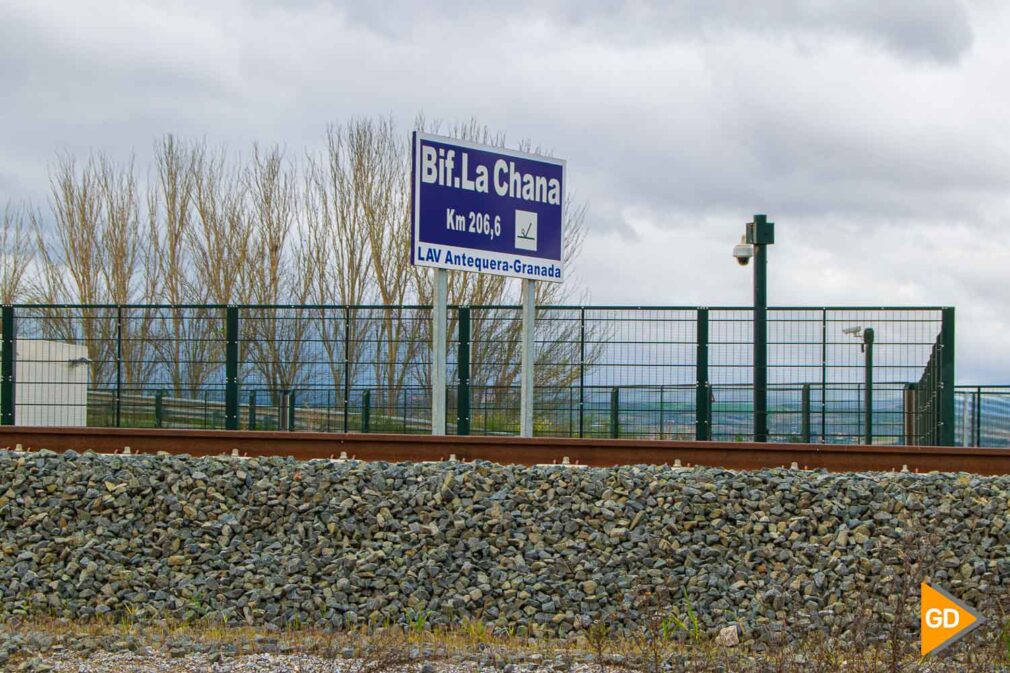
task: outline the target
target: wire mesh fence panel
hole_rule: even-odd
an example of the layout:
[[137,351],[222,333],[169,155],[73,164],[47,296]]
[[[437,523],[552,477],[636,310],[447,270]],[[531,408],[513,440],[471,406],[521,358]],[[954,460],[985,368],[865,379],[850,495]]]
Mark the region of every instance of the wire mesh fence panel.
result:
[[537,310],[534,343],[534,434],[544,436],[578,437],[579,398],[575,394],[581,380],[584,386],[586,370],[592,368],[595,356],[593,349],[594,328],[591,324],[587,324],[583,310],[557,307],[545,307]]
[[[246,414],[240,416],[240,426],[247,428],[251,420],[260,428],[266,429],[266,419],[273,415],[275,423],[271,429],[290,427],[293,408],[324,409],[335,402],[332,391],[339,389],[340,379],[334,368],[338,370],[344,354],[341,338],[332,338],[334,330],[341,337],[340,322],[344,317],[338,312],[322,313],[303,307],[285,307],[257,306],[240,308],[238,312],[238,350],[239,372],[238,399],[247,402]],[[255,404],[256,418],[250,419],[248,408]],[[274,408],[274,413],[260,417],[259,411]],[[319,429],[314,421],[306,429]]]
[[113,427],[224,427],[222,415],[216,412],[224,393],[224,310],[212,307],[74,307],[18,307],[17,324],[18,345],[17,400],[19,423],[29,425],[83,425]]
[[482,435],[514,435],[519,433],[519,396],[520,392],[518,386],[496,386],[478,385],[471,388],[471,434]]
[[[469,397],[467,401],[470,410],[471,428],[486,434],[517,434],[519,430],[519,406],[522,322],[519,308],[514,306],[467,306],[469,333]],[[582,310],[541,306],[537,311],[534,339],[534,433],[545,436],[569,436],[576,431],[575,421],[578,411],[574,387],[590,362],[593,345],[589,342]],[[457,381],[459,373],[459,328],[460,312],[458,308],[449,312],[449,381]],[[450,398],[451,411],[458,409],[459,394]]]
[[[537,312],[535,339],[535,381],[534,434],[542,436],[584,437],[613,436],[611,392],[619,387],[625,402],[618,410],[618,435],[640,437],[691,438],[694,434],[694,418],[687,409],[685,387],[695,385],[695,309],[562,307],[540,307]],[[519,433],[519,390],[521,317],[517,307],[484,306],[470,308],[471,388],[471,415],[474,431],[488,434]],[[450,316],[450,379],[458,372],[453,356],[458,352],[458,339]]]
[[1010,446],[1010,389],[1002,388],[983,388],[975,418],[976,435],[974,445],[995,447]]
[[591,437],[668,439],[679,440],[689,440],[695,437],[697,417],[695,411],[695,386],[691,384],[673,385],[658,385],[592,386],[588,388],[592,417],[584,436]]
[[[769,372],[772,424],[771,439],[778,441],[803,439],[805,432],[813,441],[850,443],[869,440],[875,443],[899,443],[904,441],[905,424],[903,386],[918,379],[941,327],[940,312],[899,309],[781,309],[769,311]],[[872,383],[869,396],[866,383],[868,375]],[[865,413],[868,403],[873,413]]]
[[[768,417],[769,441],[784,442],[804,442],[804,415],[807,410],[803,402],[804,387],[814,381],[821,381],[824,361],[825,311],[817,309],[771,309],[768,313]],[[815,439],[813,433],[809,433],[811,442]]]
[[724,441],[742,441],[751,439],[754,430],[752,358],[753,354],[753,315],[750,309],[711,309],[709,320],[709,363],[711,394],[711,417],[712,439]]
[[[854,309],[825,311],[827,378],[829,383],[836,382],[835,390],[827,389],[825,441],[856,441],[867,433],[866,420],[870,419],[873,425],[870,429],[875,442],[896,443],[904,441],[904,400],[901,390],[904,385],[918,380],[934,346],[941,328],[940,311]],[[866,416],[866,381],[869,362],[872,370],[872,415]],[[867,343],[867,334],[872,329],[872,343]]]
[[[869,440],[875,443],[905,443],[907,415],[904,386],[919,380],[941,328],[941,312],[933,309],[875,309],[775,308],[768,311],[768,386],[766,391],[769,440],[851,443]],[[709,355],[713,394],[713,439],[744,440],[753,436],[754,411],[752,314],[748,309],[712,309]],[[866,376],[872,376],[871,394],[867,396]],[[867,402],[873,413],[866,415]]]
[[994,386],[958,386],[955,395],[955,444],[959,446],[982,447],[1010,447],[1010,386],[992,385]]
[[[693,393],[696,382],[697,334],[697,309],[676,307],[609,308],[585,309],[586,365],[582,380],[594,389],[593,402],[587,410],[589,417],[583,424],[592,430],[583,432],[583,436],[600,436],[603,427],[607,436],[677,439],[694,438]],[[686,412],[686,404],[691,404],[692,412]],[[606,413],[600,416],[605,402]]]
[[[538,436],[748,440],[754,437],[756,393],[765,393],[769,441],[919,443],[936,440],[946,414],[943,389],[952,371],[942,309],[774,308],[768,311],[767,390],[754,391],[753,311],[749,308],[638,307],[551,307],[536,310],[534,432]],[[16,422],[25,424],[361,432],[431,432],[430,307],[416,306],[16,306],[16,340],[3,340],[17,354]],[[521,315],[517,306],[449,307],[446,432],[518,434]],[[957,396],[958,441],[1000,441],[1003,393],[993,387],[975,403],[965,392]]]
[[240,427],[258,429],[385,432],[430,430],[430,395],[423,392],[427,384],[429,355],[428,329],[430,310],[417,307],[242,307],[239,312],[241,364],[239,398],[243,403]]
[[[371,418],[370,432],[387,426],[391,428],[402,427],[405,418],[409,427],[424,424],[430,430],[431,416],[430,395],[418,392],[423,388],[430,388],[430,309],[415,307],[372,307],[351,310],[352,319],[359,327],[357,335],[351,342],[356,366],[353,374],[354,388],[359,390],[362,397],[370,390],[369,411]],[[361,410],[366,407],[362,398]]]
[[[512,306],[469,306],[469,399],[471,432],[483,434],[517,434],[519,426],[519,388],[521,321],[520,308]],[[453,383],[458,381],[459,326],[460,312],[458,308],[449,311],[449,351],[447,361],[449,371],[447,380]],[[459,409],[459,390],[451,399],[452,408],[446,411],[454,413]],[[456,424],[448,423],[450,432],[456,432]]]
[[954,382],[953,309],[942,309],[942,330],[928,350],[928,358],[918,381],[907,386],[906,393],[906,406],[910,411],[906,433],[906,443],[916,445],[951,445],[955,443],[956,428],[955,415],[956,392]]

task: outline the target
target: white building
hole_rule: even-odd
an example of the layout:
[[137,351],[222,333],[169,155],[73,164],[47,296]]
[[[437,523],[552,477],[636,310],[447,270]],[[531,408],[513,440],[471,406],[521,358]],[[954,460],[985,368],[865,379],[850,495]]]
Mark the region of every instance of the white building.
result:
[[26,339],[16,339],[15,392],[15,424],[27,426],[87,426],[87,414],[89,371],[87,350],[86,346],[44,340]]

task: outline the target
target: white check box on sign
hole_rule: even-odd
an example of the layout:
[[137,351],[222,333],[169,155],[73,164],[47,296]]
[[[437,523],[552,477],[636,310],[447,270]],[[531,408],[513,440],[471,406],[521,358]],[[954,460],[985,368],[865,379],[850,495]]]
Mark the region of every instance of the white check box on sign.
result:
[[523,210],[516,210],[515,217],[515,248],[524,250],[537,251],[537,213]]

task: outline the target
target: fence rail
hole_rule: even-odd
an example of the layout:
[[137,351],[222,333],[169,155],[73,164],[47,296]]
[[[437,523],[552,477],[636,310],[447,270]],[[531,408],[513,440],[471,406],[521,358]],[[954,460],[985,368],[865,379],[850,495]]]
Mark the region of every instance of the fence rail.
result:
[[[18,305],[3,307],[3,352],[0,361],[0,419],[4,424],[67,425],[422,433],[430,431],[430,306]],[[535,434],[542,436],[744,440],[754,435],[751,308],[543,306],[537,308]],[[768,309],[768,440],[849,443],[921,444],[954,442],[953,309],[934,308],[786,307]],[[518,306],[449,307],[448,432],[463,434],[514,434],[518,432],[520,315]],[[872,349],[847,334],[857,327],[874,330]],[[460,378],[459,353],[470,362]]]
[[1010,385],[964,385],[956,387],[955,400],[955,445],[969,447],[1010,447]]

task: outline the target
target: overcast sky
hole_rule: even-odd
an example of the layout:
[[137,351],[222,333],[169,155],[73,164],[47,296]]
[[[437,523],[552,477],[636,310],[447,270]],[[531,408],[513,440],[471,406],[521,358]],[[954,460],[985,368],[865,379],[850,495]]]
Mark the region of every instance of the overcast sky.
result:
[[316,1],[0,0],[0,201],[45,198],[47,167],[60,149],[86,153],[91,147],[146,162],[155,138],[168,132],[244,149],[252,141],[277,142],[297,152],[319,144],[326,125],[356,116],[392,116],[407,133],[416,114],[452,121],[473,117],[516,140],[527,138],[568,160],[569,190],[589,204],[587,243],[573,270],[595,304],[749,304],[751,273],[736,266],[729,253],[753,212],[766,212],[777,224],[777,241],[770,254],[770,295],[772,304],[955,305],[958,319],[958,378],[963,382],[1010,382],[1010,3],[980,0],[773,0],[626,2],[595,0],[508,2]]

